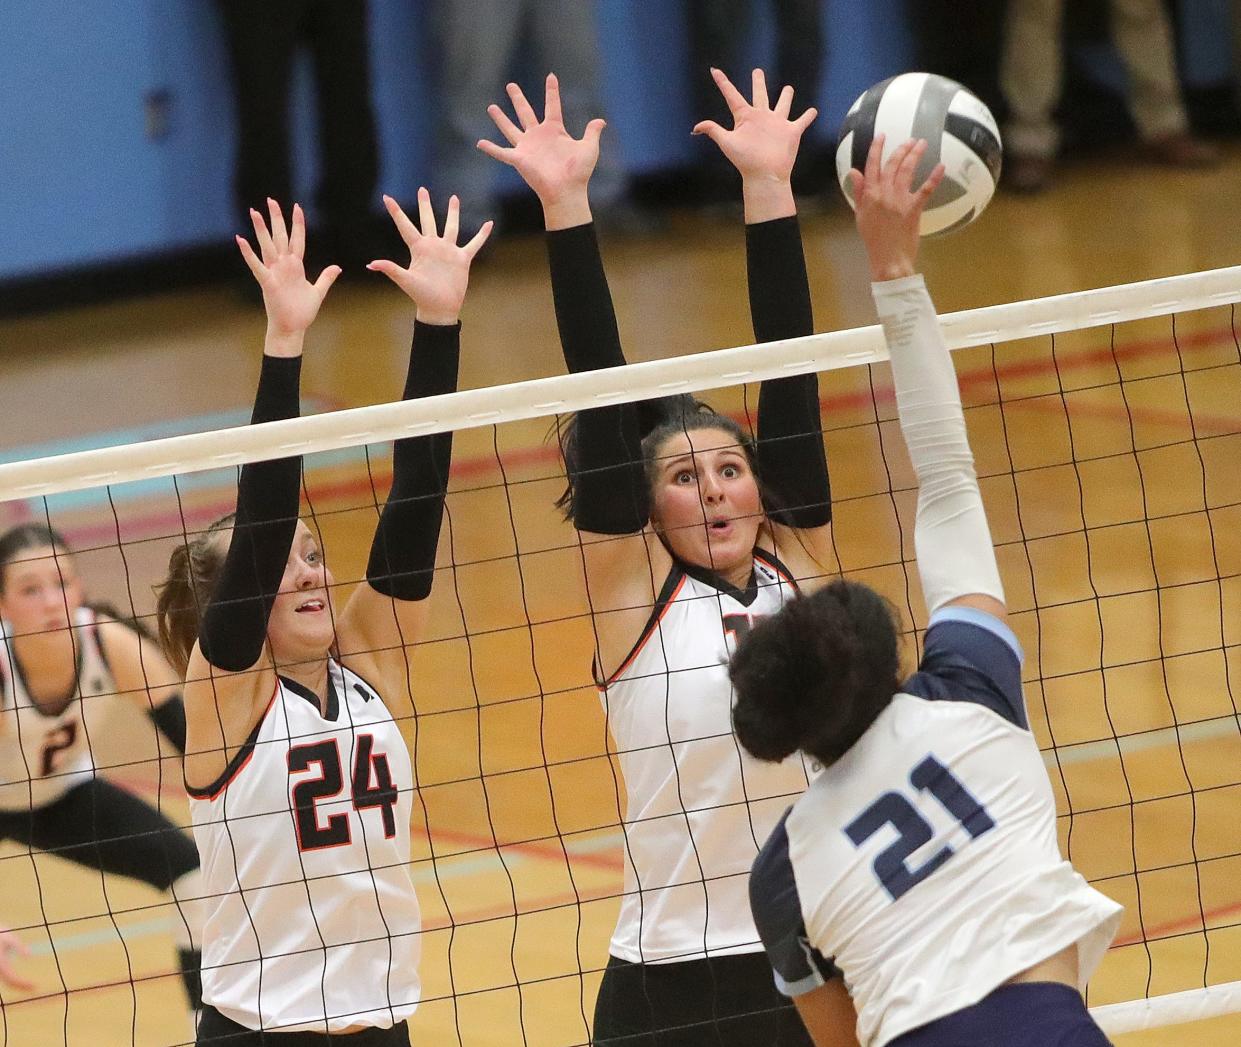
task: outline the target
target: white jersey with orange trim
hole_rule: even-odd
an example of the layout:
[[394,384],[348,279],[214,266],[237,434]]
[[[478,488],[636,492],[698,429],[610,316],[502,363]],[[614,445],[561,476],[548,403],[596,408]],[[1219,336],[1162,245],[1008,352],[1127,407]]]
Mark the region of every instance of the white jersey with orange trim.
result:
[[77,659],[77,671],[73,690],[50,711],[36,704],[29,695],[22,669],[16,656],[10,626],[0,621],[0,810],[11,811],[43,807],[55,802],[76,786],[93,778],[95,771],[83,718],[82,699],[117,693],[117,687],[99,642],[96,613],[86,606],[74,612]]
[[788,570],[772,556],[756,548],[751,585],[742,592],[708,571],[674,563],[640,639],[620,668],[600,689],[626,786],[624,896],[610,951],[615,957],[632,962],[668,962],[763,949],[749,909],[747,889],[750,865],[790,802],[805,790],[809,776],[799,755],[778,764],[759,762],[744,752],[732,733],[733,694],[726,665],[737,641],[758,618],[773,614],[798,590]]
[[203,865],[205,916],[201,998],[225,1016],[253,1030],[337,1032],[354,1025],[388,1028],[413,1014],[421,994],[418,973],[420,913],[409,869],[413,777],[407,746],[382,699],[360,676],[330,661],[327,716],[311,691],[281,677],[263,717],[217,781],[204,790],[189,790],[194,833]]

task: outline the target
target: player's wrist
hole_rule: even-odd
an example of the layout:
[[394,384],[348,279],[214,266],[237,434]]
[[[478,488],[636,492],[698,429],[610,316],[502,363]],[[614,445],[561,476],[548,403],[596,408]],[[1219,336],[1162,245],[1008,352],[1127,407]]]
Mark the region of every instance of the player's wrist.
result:
[[791,216],[798,213],[790,179],[784,177],[765,174],[761,176],[743,176],[743,200],[746,224],[752,224]]
[[301,356],[303,351],[305,330],[293,331],[287,331],[272,326],[269,322],[264,344],[264,355],[283,358],[291,358]]
[[569,228],[590,223],[593,219],[588,195],[584,186],[580,191],[562,195],[556,198],[542,198],[542,202],[546,229],[550,231]]

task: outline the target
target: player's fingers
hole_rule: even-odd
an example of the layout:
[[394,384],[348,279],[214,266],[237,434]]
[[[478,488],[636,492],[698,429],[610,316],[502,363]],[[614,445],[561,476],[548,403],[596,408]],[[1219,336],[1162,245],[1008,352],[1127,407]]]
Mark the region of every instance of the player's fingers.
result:
[[810,107],[799,117],[792,124],[799,134],[804,133],[807,128],[817,119],[818,111],[815,107]]
[[269,197],[267,201],[269,212],[272,241],[278,253],[283,254],[287,252],[289,248],[288,232],[283,214],[279,204],[274,198]]
[[371,271],[380,273],[386,276],[395,283],[400,284],[400,277],[406,270],[396,263],[390,260],[375,260],[367,264],[366,268]]
[[464,247],[467,257],[472,261],[484,244],[486,243],[494,228],[494,222],[488,219],[479,229]]
[[249,213],[264,264],[269,264],[273,261],[276,252],[264,218],[257,209],[251,208]]
[[516,114],[523,130],[529,130],[539,123],[537,116],[518,84],[510,82],[506,87],[506,91],[512,103]]
[[735,115],[749,104],[721,69],[711,68],[711,74],[714,81],[721,92],[730,111]]
[[880,174],[885,137],[881,132],[873,137],[867,156],[864,172],[867,182],[873,182],[878,180]]
[[583,141],[588,141],[597,144],[606,126],[606,121],[601,118],[595,118],[590,121],[584,130],[583,137]]
[[449,199],[443,231],[443,237],[448,243],[456,245],[458,239],[460,219],[460,202],[457,194],[452,194]]
[[412,250],[415,244],[419,240],[421,235],[412,221],[392,196],[384,195],[383,200],[386,208],[404,242]]
[[910,148],[901,157],[894,176],[895,185],[899,190],[907,192],[911,187],[916,168],[927,148],[926,140],[920,139],[911,144]]
[[419,188],[417,195],[419,214],[419,229],[423,236],[437,236],[438,232],[433,208],[431,202],[429,190],[424,186]]
[[781,90],[773,110],[778,115],[786,119],[788,118],[791,111],[791,107],[794,96],[794,90],[792,85],[785,85]]
[[885,184],[895,184],[902,164],[914,146],[914,140],[908,140],[899,144],[892,152],[882,166],[881,177]]
[[241,254],[248,267],[256,279],[261,283],[266,273],[264,266],[247,240],[238,234],[235,238]]
[[545,107],[544,118],[546,122],[563,123],[562,104],[558,79],[554,73],[548,73],[545,84]]
[[522,134],[521,130],[517,127],[500,106],[493,103],[486,110],[502,134],[511,145],[516,145]]
[[319,297],[321,302],[334,283],[341,274],[342,270],[340,266],[332,265],[324,269],[313,286]]
[[925,207],[945,176],[946,170],[944,163],[939,163],[930,173],[917,192],[919,207]]
[[770,105],[764,71],[760,68],[755,68],[752,72],[752,104],[755,108],[770,109]]
[[304,257],[306,234],[306,226],[304,212],[299,203],[295,203],[293,207],[290,240],[289,244],[291,252],[299,258]]
[[849,170],[847,176],[852,187],[855,201],[860,199],[865,188],[866,183],[864,174],[855,168]]
[[692,134],[697,135],[705,135],[718,145],[722,145],[722,141],[728,133],[716,121],[704,120],[695,125],[692,130]]
[[481,139],[476,143],[476,147],[486,155],[509,166],[513,166],[513,158],[512,160],[513,149],[502,147],[485,139]]

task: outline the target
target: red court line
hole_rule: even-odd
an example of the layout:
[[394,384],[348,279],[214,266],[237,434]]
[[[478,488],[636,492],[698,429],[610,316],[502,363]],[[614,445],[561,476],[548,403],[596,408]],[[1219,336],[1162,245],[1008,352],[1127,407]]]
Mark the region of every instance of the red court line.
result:
[[[959,373],[958,380],[962,391],[991,387],[998,380],[1043,376],[1058,371],[1066,373],[1122,359],[1136,359],[1171,350],[1173,344],[1170,336],[1137,340],[1069,355],[1055,361],[1049,358],[981,367]],[[177,535],[183,528],[198,529],[233,510],[232,492],[228,496],[194,506],[183,514],[175,510],[156,510],[125,518],[124,531],[142,534]],[[506,470],[557,462],[559,451],[554,442],[502,453],[498,462],[494,453],[453,460],[450,476],[466,480],[491,475],[502,465]],[[391,472],[386,465],[364,480],[356,476],[311,486],[308,490],[309,499],[358,499],[390,484]],[[1159,424],[1183,424],[1184,415],[1152,408],[1115,408],[1074,402],[1073,413],[1089,413],[1101,417],[1131,418]],[[85,546],[116,539],[114,521],[63,528],[72,542]],[[1183,352],[1206,348],[1235,337],[1230,326],[1178,336],[1177,342]],[[821,413],[866,407],[873,401],[870,389],[820,398]],[[1199,433],[1214,436],[1238,430],[1235,418],[1197,417]],[[1057,400],[1007,401],[1008,405],[1044,409],[1058,403],[1058,393],[1048,393]],[[874,400],[885,403],[894,401],[891,385],[876,386]],[[733,417],[745,422],[744,412],[732,412]]]

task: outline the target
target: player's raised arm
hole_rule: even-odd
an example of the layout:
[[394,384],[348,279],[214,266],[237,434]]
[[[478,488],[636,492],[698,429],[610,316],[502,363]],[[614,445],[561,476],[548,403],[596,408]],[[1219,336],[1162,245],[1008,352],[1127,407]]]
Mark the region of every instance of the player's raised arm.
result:
[[[291,565],[290,553],[298,527],[301,457],[249,463],[241,469],[235,517],[175,551],[160,599],[161,640],[175,665],[186,670],[187,781],[212,782],[228,763],[225,753],[239,747],[257,722],[273,687],[275,666],[261,663],[267,638],[268,623],[288,566],[322,570],[317,547]],[[237,236],[238,247],[261,288],[268,322],[251,424],[298,417],[301,359],[305,334],[341,269],[330,265],[311,283],[302,265],[306,238],[304,213],[297,204],[287,225],[279,204],[269,199],[270,226],[257,211],[250,211],[259,251]],[[301,584],[292,577],[285,589]]]
[[[712,121],[699,122],[693,132],[709,136],[741,174],[746,224],[747,272],[751,313],[756,340],[768,342],[811,335],[814,327],[809,283],[791,178],[802,137],[818,114],[812,106],[792,119],[793,89],[785,85],[772,105],[762,69],[753,70],[751,102],[718,69],[711,72],[731,112],[734,127],[727,129]],[[770,520],[777,528],[788,527],[802,530],[801,541],[779,540],[778,530],[770,539],[782,557],[801,579],[821,581],[830,553],[830,484],[821,431],[817,374],[811,374],[764,381],[760,390],[757,433],[757,458]]]
[[[404,693],[403,676],[393,677],[404,663],[401,649],[417,641],[426,622],[451,457],[452,433],[397,439],[393,451],[393,482],[373,539],[366,575],[367,584],[358,587],[346,607],[338,626],[343,661],[375,659],[382,666],[389,695]],[[457,387],[461,329],[460,314],[468,285],[471,263],[491,233],[493,222],[487,221],[467,244],[458,245],[460,203],[456,196],[450,197],[444,229],[438,231],[429,192],[423,187],[418,192],[419,222],[416,226],[392,197],[385,197],[385,204],[411,255],[405,267],[388,260],[376,260],[367,267],[388,277],[416,304],[416,317],[403,400],[454,392]],[[362,664],[360,675],[371,676]]]
[[898,147],[886,163],[882,162],[883,137],[877,136],[869,152],[865,172],[851,171],[857,203],[857,225],[867,251],[873,283],[872,291],[888,343],[901,427],[919,483],[915,533],[917,562],[929,614],[949,605],[969,606],[1003,619],[1006,613],[1003,590],[969,445],[953,363],[944,342],[932,301],[916,268],[919,239],[919,217],[944,173],[940,164],[917,190],[911,181],[927,143],[910,141]]

